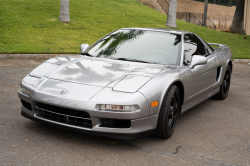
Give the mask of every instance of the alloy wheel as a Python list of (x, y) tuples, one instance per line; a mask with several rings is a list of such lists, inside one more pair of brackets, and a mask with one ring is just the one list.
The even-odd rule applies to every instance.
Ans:
[(228, 71), (227, 71), (224, 78), (223, 83), (223, 93), (226, 94), (228, 93), (230, 84), (230, 75)]
[(170, 106), (169, 113), (167, 119), (168, 117), (168, 123), (167, 125), (169, 126), (167, 126), (169, 130), (169, 131), (173, 130), (175, 125), (178, 111), (178, 100), (177, 102), (179, 94), (178, 91), (174, 91), (176, 92), (173, 94)]

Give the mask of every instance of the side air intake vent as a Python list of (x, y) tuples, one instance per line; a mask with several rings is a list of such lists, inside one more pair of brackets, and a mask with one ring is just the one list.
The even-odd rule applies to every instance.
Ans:
[(216, 82), (218, 82), (221, 71), (221, 66), (217, 67), (217, 73), (216, 78)]
[(27, 109), (27, 110), (32, 111), (32, 109), (31, 104), (22, 100), (21, 99), (22, 106)]

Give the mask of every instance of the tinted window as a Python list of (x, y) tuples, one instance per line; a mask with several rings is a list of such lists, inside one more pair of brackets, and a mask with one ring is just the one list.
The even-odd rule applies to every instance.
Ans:
[(165, 64), (177, 64), (179, 52), (179, 46), (181, 43), (181, 36), (179, 35), (172, 34), (160, 32), (147, 31), (141, 30), (119, 30), (109, 35), (104, 38), (98, 43), (88, 51), (89, 54), (97, 57), (112, 58), (116, 59), (117, 58), (122, 58), (135, 59), (150, 62), (155, 62)]
[(192, 57), (194, 55), (203, 55), (203, 56), (207, 55), (208, 51), (204, 45), (201, 41), (196, 35), (192, 34), (186, 34), (184, 37), (184, 64), (186, 64), (186, 65), (191, 63)]
[[(207, 46), (213, 51), (214, 51), (214, 47), (213, 49), (206, 41)], [(203, 41), (204, 41), (204, 40), (203, 39)]]

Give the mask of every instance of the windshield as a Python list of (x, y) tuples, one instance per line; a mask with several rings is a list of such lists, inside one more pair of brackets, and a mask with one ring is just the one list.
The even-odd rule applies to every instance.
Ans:
[(124, 60), (128, 59), (132, 59), (136, 60), (156, 63), (167, 64), (172, 64), (176, 65), (178, 60), (178, 54), (179, 46), (181, 43), (181, 36), (179, 35), (167, 33), (139, 30), (119, 30), (105, 37), (95, 45), (87, 53), (92, 56), (99, 57), (118, 59)]

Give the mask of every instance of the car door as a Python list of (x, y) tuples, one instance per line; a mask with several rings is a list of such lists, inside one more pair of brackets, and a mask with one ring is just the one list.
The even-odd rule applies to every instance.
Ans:
[(188, 108), (205, 99), (210, 95), (211, 91), (213, 88), (216, 81), (217, 68), (217, 59), (214, 53), (210, 50), (204, 45), (205, 43), (198, 37), (194, 34), (185, 34), (184, 37), (184, 59), (183, 64), (187, 66), (189, 66), (191, 62), (193, 54), (194, 55), (198, 55), (205, 56), (207, 59), (207, 64), (195, 66), (193, 69), (189, 68), (187, 70), (187, 86), (185, 90), (186, 95), (185, 96), (185, 105), (183, 105), (184, 108)]

